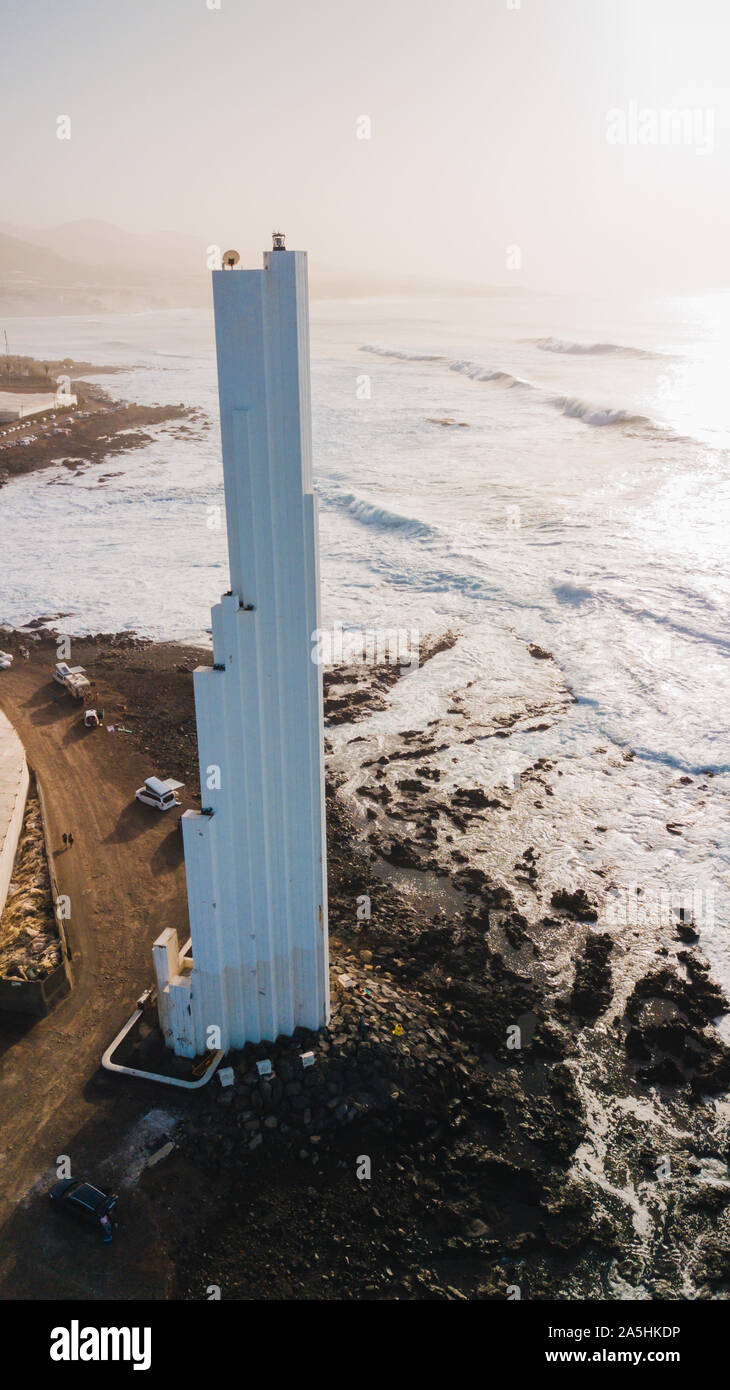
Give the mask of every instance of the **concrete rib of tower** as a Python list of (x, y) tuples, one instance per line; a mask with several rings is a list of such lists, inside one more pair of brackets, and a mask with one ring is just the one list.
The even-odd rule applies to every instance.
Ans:
[(189, 1037), (184, 1038), (185, 979), (177, 976), (168, 989), (176, 1051), (200, 1052), (210, 1045), (210, 1027), (217, 1027), (223, 1049), (291, 1033), (297, 1025), (318, 1029), (329, 1015), (321, 671), (311, 661), (312, 635), (319, 626), (316, 500), (312, 490), (306, 256), (278, 250), (265, 256), (263, 271), (214, 272), (214, 294), (231, 590), (212, 611), (214, 666), (194, 673), (203, 813), (182, 817), (194, 966), (188, 995)]

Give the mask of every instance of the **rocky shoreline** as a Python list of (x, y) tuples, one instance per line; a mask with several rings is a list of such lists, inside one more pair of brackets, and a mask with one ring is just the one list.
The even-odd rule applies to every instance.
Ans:
[(116, 402), (99, 384), (85, 381), (82, 374), (113, 374), (123, 368), (99, 367), (66, 359), (60, 363), (27, 358), (12, 358), (0, 380), (0, 387), (17, 392), (46, 392), (55, 390), (56, 378), (62, 374), (69, 376), (77, 402), (75, 407), (28, 417), (11, 425), (0, 425), (0, 488), (16, 477), (60, 464), (72, 472), (151, 443), (150, 427), (166, 424), (183, 434), (189, 432), (193, 421), (198, 428), (208, 424), (202, 411), (181, 405), (144, 405)]
[[(214, 1285), (224, 1298), (385, 1299), (725, 1299), (730, 1295), (729, 1052), (713, 1023), (729, 1007), (711, 976), (690, 920), (640, 928), (611, 912), (611, 876), (605, 865), (563, 884), (548, 871), (550, 846), (535, 837), (531, 806), (549, 802), (564, 771), (554, 760), (540, 759), (516, 783), (494, 788), (467, 779), (458, 763), (450, 786), (445, 762), (463, 744), (562, 717), (573, 698), (543, 652), (529, 654), (545, 671), (544, 697), (473, 716), (470, 690), (456, 691), (443, 716), (415, 729), (390, 726), (374, 743), (373, 719), (394, 709), (400, 671), (353, 668), (326, 673), (328, 857), (333, 1010), (324, 1032), (277, 1039), (228, 1057), (235, 1080), (180, 1099), (159, 1096), (168, 1118), (163, 1156), (139, 1179), (172, 1271), (172, 1297), (203, 1300)], [(119, 720), (139, 749), (154, 751), (160, 772), (186, 780), (193, 802), (196, 755), (191, 670), (211, 653), (119, 634), (74, 639), (73, 655), (94, 677), (110, 723)], [(52, 663), (53, 636), (36, 628), (33, 655)], [(451, 634), (431, 659), (450, 662)], [(271, 1062), (270, 1075), (259, 1076), (258, 1061)]]

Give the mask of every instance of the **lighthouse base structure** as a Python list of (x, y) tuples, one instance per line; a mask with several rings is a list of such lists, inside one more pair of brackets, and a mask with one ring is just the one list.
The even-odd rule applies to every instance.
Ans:
[(265, 255), (263, 271), (214, 271), (214, 296), (231, 589), (212, 610), (213, 666), (197, 669), (194, 676), (202, 809), (182, 816), (192, 955), (182, 955), (175, 931), (164, 931), (154, 946), (160, 1023), (166, 1042), (179, 1055), (191, 1057), (213, 1048), (226, 1050), (292, 1033), (299, 1025), (316, 1031), (328, 1021), (329, 1004), (321, 668), (311, 660), (313, 637), (319, 626), (316, 500), (312, 491), (311, 464), (306, 255), (279, 249)]

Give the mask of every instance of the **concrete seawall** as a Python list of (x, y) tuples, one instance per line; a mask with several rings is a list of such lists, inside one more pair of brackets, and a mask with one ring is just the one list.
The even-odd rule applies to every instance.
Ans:
[(12, 875), (17, 847), (23, 823), (30, 778), (23, 745), (15, 730), (4, 714), (0, 710), (0, 917), (3, 912)]

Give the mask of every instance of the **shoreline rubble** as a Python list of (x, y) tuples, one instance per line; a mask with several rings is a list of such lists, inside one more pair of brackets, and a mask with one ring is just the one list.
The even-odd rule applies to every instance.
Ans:
[[(730, 1180), (727, 1175), (729, 1054), (713, 1022), (728, 1007), (695, 940), (691, 921), (645, 932), (636, 954), (633, 927), (605, 917), (607, 888), (553, 883), (538, 842), (508, 843), (499, 874), (471, 852), (475, 837), (491, 846), (491, 827), (519, 795), (547, 790), (561, 768), (541, 758), (520, 789), (470, 786), (460, 771), (457, 796), (445, 789), (437, 758), (453, 744), (453, 725), (400, 730), (374, 758), (366, 719), (398, 682), (371, 680), (372, 696), (351, 700), (337, 751), (329, 742), (327, 808), (333, 1009), (329, 1027), (317, 1035), (302, 1032), (229, 1055), (233, 1085), (212, 1085), (176, 1106), (175, 1148), (139, 1181), (146, 1201), (165, 1200), (158, 1233), (174, 1264), (176, 1297), (203, 1298), (208, 1281), (225, 1285), (226, 1297), (503, 1299), (510, 1284), (531, 1298), (655, 1298), (730, 1298)], [(191, 672), (212, 654), (178, 644), (155, 644), (129, 633), (73, 639), (74, 653), (98, 684), (111, 723), (121, 715), (134, 743), (193, 786), (197, 767)], [(346, 693), (367, 689), (370, 672), (336, 671), (327, 685), (326, 736), (341, 725)], [(49, 663), (55, 633), (36, 626), (32, 657)], [(357, 1162), (370, 1159), (371, 1178), (357, 1178)], [(270, 1059), (272, 1076), (260, 1077), (255, 1063)], [(312, 1051), (315, 1064), (304, 1069), (300, 1054)], [(28, 631), (2, 640), (22, 643)], [(660, 1176), (668, 1157), (672, 1178)]]

